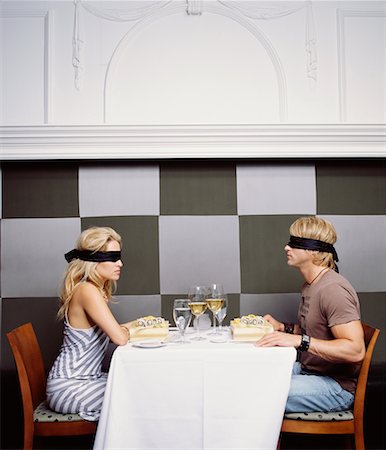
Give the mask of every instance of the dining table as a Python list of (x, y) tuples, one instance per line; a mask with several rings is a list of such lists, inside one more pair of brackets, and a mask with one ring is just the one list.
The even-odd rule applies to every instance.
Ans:
[(187, 334), (188, 344), (177, 343), (175, 334), (170, 333), (171, 338), (165, 342), (131, 343), (116, 348), (111, 360), (103, 405), (94, 443), (94, 449), (157, 450), (212, 450), (276, 449), (289, 389), (293, 364), (296, 358), (296, 350), (291, 347), (258, 348), (251, 342), (236, 342), (226, 333), (224, 339), (211, 339), (210, 330), (203, 334), (206, 340), (198, 341), (191, 340), (193, 333)]

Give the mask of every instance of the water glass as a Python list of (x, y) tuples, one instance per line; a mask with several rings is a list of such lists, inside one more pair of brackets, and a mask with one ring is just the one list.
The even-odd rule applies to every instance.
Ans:
[(190, 307), (189, 306), (189, 301), (186, 299), (175, 299), (173, 306), (173, 318), (177, 328), (181, 335), (181, 339), (177, 342), (182, 344), (191, 343), (185, 340), (185, 332), (191, 321), (192, 316)]

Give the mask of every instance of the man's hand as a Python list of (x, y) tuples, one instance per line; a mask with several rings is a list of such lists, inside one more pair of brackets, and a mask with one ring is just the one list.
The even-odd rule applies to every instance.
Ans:
[(284, 325), (283, 323), (278, 321), (269, 314), (268, 314), (264, 316), (264, 319), (272, 325), (274, 329), (274, 331), (284, 331)]
[(296, 335), (285, 333), (278, 331), (273, 331), (275, 332), (269, 333), (264, 336), (258, 341), (254, 344), (258, 347), (271, 347), (275, 346), (286, 347), (293, 347), (297, 348), (300, 344), (302, 339), (301, 335)]

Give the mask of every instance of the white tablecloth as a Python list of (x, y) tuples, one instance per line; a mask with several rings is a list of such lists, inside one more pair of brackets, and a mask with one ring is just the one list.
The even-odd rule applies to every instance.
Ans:
[(170, 344), (165, 347), (153, 349), (134, 348), (130, 344), (116, 349), (111, 362), (103, 407), (96, 435), (94, 449), (155, 450), (260, 449), (276, 449), (286, 400), (288, 393), (292, 368), (296, 355), (294, 348), (256, 348), (252, 343), (236, 343), (232, 342), (219, 344), (203, 341), (186, 345)]

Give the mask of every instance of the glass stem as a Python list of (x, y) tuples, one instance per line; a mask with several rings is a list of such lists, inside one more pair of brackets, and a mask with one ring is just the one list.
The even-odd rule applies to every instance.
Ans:
[(213, 311), (213, 328), (215, 334), (216, 332), (216, 315)]

